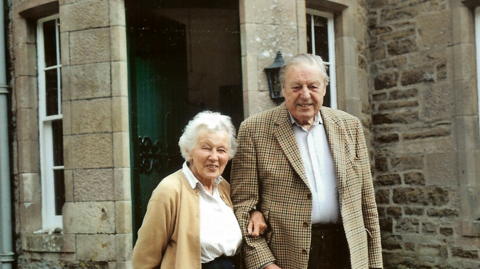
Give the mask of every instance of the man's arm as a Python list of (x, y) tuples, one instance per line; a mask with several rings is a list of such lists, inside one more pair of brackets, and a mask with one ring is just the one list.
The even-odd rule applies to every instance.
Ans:
[(357, 125), (357, 134), (356, 132), (357, 140), (356, 149), (361, 165), (363, 179), (362, 192), (362, 209), (363, 217), (366, 229), (368, 229), (368, 246), (369, 268), (383, 268), (382, 254), (380, 230), (379, 224), (377, 207), (375, 199), (375, 194), (369, 159), (368, 149), (366, 145), (363, 128), (359, 119)]
[(257, 156), (256, 149), (247, 127), (243, 123), (239, 129), (238, 140), (238, 149), (232, 165), (231, 187), (232, 191), (232, 201), (234, 205), (234, 210), (244, 237), (243, 249), (245, 262), (247, 269), (258, 269), (267, 264), (274, 262), (275, 259), (268, 246), (264, 236), (254, 237), (249, 235), (247, 229), (251, 211), (255, 209), (260, 200), (259, 193), (259, 186), (257, 168)]

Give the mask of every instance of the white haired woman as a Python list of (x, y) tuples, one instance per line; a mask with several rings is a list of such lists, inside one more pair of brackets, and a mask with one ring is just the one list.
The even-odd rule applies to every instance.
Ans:
[[(132, 263), (135, 269), (160, 267), (162, 269), (186, 268), (219, 269), (235, 269), (235, 261), (234, 256), (238, 253), (242, 240), (241, 230), (233, 211), (233, 207), (230, 197), (230, 185), (221, 176), (228, 161), (234, 157), (237, 147), (235, 135), (235, 129), (229, 117), (215, 112), (205, 111), (199, 113), (187, 124), (179, 141), (180, 150), (185, 162), (181, 169), (163, 179), (153, 192), (148, 204), (147, 211), (141, 227), (138, 232), (138, 239), (133, 251)], [(249, 228), (254, 226), (256, 236), (267, 228), (262, 214), (258, 212), (255, 218), (256, 224), (249, 223)]]

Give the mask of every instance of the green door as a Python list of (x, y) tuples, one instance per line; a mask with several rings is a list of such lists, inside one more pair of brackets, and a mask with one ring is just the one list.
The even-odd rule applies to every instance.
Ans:
[[(206, 109), (220, 112), (231, 116), (234, 123), (237, 127), (243, 118), (243, 104), (242, 99), (239, 12), (238, 0), (164, 0), (160, 1), (142, 0), (125, 0), (127, 25), (131, 143), (133, 230), (135, 240), (153, 190), (164, 177), (181, 168), (183, 161), (179, 151), (178, 140), (185, 125), (198, 112)], [(230, 173), (228, 167), (222, 176), (228, 179)]]
[(182, 160), (178, 147), (178, 139), (184, 126), (188, 120), (185, 108), (187, 104), (187, 78), (185, 25), (160, 16), (153, 16), (140, 21), (135, 25), (130, 25), (128, 33), (129, 41), (129, 69), (131, 117), (132, 151), (133, 170), (132, 174), (134, 231), (137, 231), (141, 224), (151, 192), (165, 176), (181, 168)]

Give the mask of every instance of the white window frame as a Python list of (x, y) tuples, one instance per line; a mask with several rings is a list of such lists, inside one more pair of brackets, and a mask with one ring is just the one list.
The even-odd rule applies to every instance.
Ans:
[[(307, 8), (306, 10), (307, 12), (306, 16), (312, 16), (312, 23), (313, 21), (313, 16), (318, 16), (322, 17), (327, 18), (328, 43), (329, 62), (325, 61), (330, 73), (330, 83), (329, 81), (330, 89), (330, 107), (336, 109), (337, 109), (337, 98), (336, 75), (336, 69), (335, 46), (334, 16), (333, 13), (330, 13), (316, 10)], [(312, 54), (315, 54), (315, 46), (313, 46), (313, 43), (315, 43), (315, 37), (313, 34), (314, 23), (311, 24), (312, 40), (311, 39), (312, 47)]]
[(477, 96), (478, 102), (477, 100), (477, 105), (479, 116), (478, 118), (479, 122), (479, 134), (480, 132), (480, 7), (476, 7), (475, 10), (474, 14), (475, 18), (475, 35), (476, 51), (477, 81)]
[[(39, 113), (40, 162), (41, 168), (42, 196), (42, 229), (63, 228), (62, 215), (55, 215), (55, 195), (54, 180), (54, 170), (63, 170), (65, 166), (54, 166), (53, 154), (53, 144), (52, 121), (55, 120), (63, 119), (62, 111), (61, 84), (61, 71), (59, 30), (56, 26), (56, 47), (57, 61), (56, 65), (46, 68), (45, 63), (43, 25), (44, 22), (52, 20), (59, 20), (59, 14), (47, 17), (38, 20), (37, 25), (37, 63), (38, 79), (39, 105), (38, 109)], [(57, 69), (58, 109), (58, 115), (46, 116), (46, 89), (45, 85), (46, 81), (45, 72), (53, 69)]]

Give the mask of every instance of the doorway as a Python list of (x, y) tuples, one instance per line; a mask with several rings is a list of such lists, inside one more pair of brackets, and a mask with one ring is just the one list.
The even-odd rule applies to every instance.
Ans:
[[(218, 111), (231, 117), (237, 129), (243, 118), (243, 99), (241, 81), (241, 63), (238, 1), (226, 0), (218, 1), (204, 0), (193, 0), (183, 1), (175, 0), (159, 1), (137, 0), (126, 0), (129, 82), (131, 137), (132, 196), (134, 240), (142, 222), (150, 196), (153, 190), (163, 178), (181, 168), (183, 161), (178, 146), (178, 140), (185, 125), (197, 113), (204, 110)], [(223, 175), (228, 180), (230, 171), (228, 166)]]

